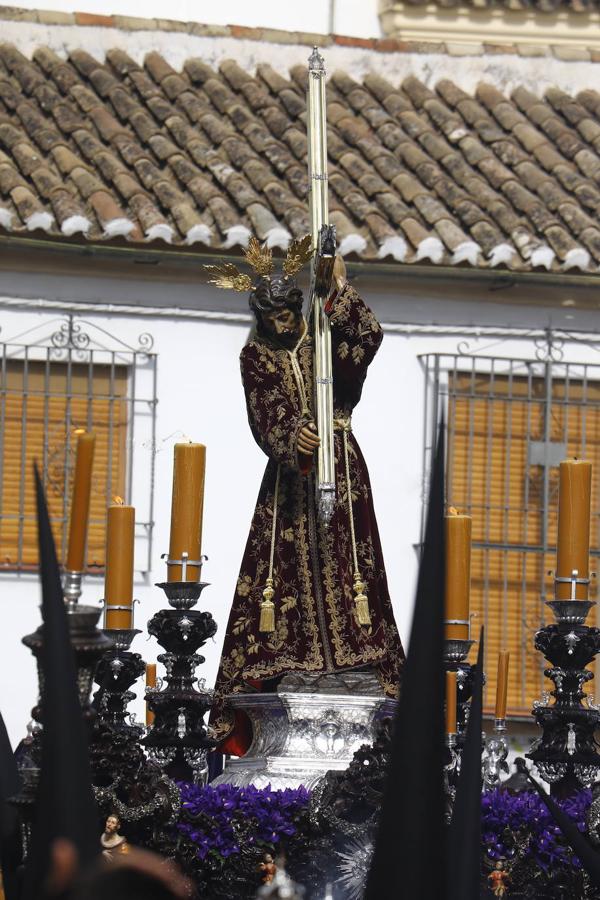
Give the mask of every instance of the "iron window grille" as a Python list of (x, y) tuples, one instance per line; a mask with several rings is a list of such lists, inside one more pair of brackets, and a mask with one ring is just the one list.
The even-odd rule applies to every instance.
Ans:
[[(539, 693), (552, 687), (543, 676), (544, 662), (533, 646), (535, 632), (546, 619), (544, 601), (552, 599), (556, 546), (559, 461), (567, 456), (587, 457), (593, 464), (591, 536), (591, 560), (599, 558), (598, 527), (600, 516), (600, 365), (565, 361), (558, 341), (550, 333), (534, 359), (471, 354), (465, 345), (455, 353), (426, 354), (420, 357), (425, 379), (425, 412), (424, 416), (422, 537), (425, 520), (427, 486), (437, 426), (442, 411), (445, 418), (447, 455), (446, 502), (473, 516), (472, 605), (479, 609), (471, 636), (475, 637), (481, 623), (486, 627), (487, 707), (491, 708), (495, 691), (495, 658), (502, 645), (511, 648), (511, 692), (508, 709), (514, 716), (527, 715)], [(592, 579), (591, 600), (597, 590)]]
[[(87, 560), (89, 574), (103, 573), (103, 538), (107, 506), (117, 494), (136, 508), (136, 571), (149, 572), (152, 554), (157, 388), (157, 359), (150, 334), (140, 334), (137, 347), (131, 346), (97, 323), (70, 315), (46, 320), (0, 344), (0, 571), (25, 571), (37, 569), (37, 558), (32, 549), (32, 534), (36, 527), (32, 487), (32, 470), (34, 458), (40, 468), (49, 501), (51, 517), (60, 559), (66, 558), (70, 493), (74, 465), (75, 432), (79, 428), (97, 433)], [(90, 549), (93, 535), (102, 548), (95, 554)]]

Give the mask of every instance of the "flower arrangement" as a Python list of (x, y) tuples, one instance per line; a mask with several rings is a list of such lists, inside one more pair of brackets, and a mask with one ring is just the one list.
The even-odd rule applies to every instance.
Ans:
[[(523, 859), (531, 859), (546, 872), (561, 866), (580, 866), (579, 860), (572, 853), (542, 799), (533, 790), (514, 793), (504, 790), (495, 790), (482, 795), (482, 834), (484, 850), (491, 861), (512, 859), (518, 851)], [(580, 831), (586, 832), (586, 815), (592, 799), (591, 791), (585, 790), (574, 795), (560, 804), (565, 812), (576, 821)]]
[(282, 841), (296, 834), (299, 818), (309, 802), (310, 793), (302, 786), (296, 789), (272, 790), (270, 786), (261, 789), (253, 786), (241, 787), (224, 784), (215, 787), (181, 783), (182, 815), (178, 827), (179, 832), (187, 837), (197, 848), (197, 857), (203, 861), (209, 854), (215, 859), (223, 862), (233, 855), (240, 854), (242, 848), (255, 847), (262, 852), (275, 852)]
[[(552, 886), (581, 890), (585, 880), (580, 862), (569, 846), (541, 798), (535, 791), (510, 792), (503, 789), (484, 793), (482, 800), (482, 838), (484, 863), (488, 871), (498, 863), (502, 864), (511, 877), (511, 891), (523, 896), (555, 896), (544, 892)], [(591, 790), (583, 790), (558, 804), (576, 823), (581, 832), (586, 833), (586, 817), (592, 798)], [(583, 896), (582, 892), (569, 896)]]
[[(198, 896), (213, 898), (253, 898), (261, 879), (260, 864), (266, 852), (276, 857), (282, 849), (300, 880), (305, 882), (314, 868), (328, 870), (325, 858), (318, 862), (320, 849), (329, 857), (337, 845), (335, 834), (325, 835), (315, 833), (307, 815), (310, 793), (305, 788), (278, 790), (228, 785), (208, 786), (179, 783), (182, 805), (174, 852), (197, 884)], [(577, 858), (570, 849), (539, 795), (533, 791), (514, 793), (502, 789), (484, 793), (482, 797), (482, 886), (487, 884), (488, 873), (499, 864), (509, 877), (507, 897), (523, 900), (546, 900), (569, 897), (596, 899), (598, 895), (592, 890)], [(584, 790), (559, 803), (582, 832), (586, 832), (586, 817), (592, 798), (592, 791)]]

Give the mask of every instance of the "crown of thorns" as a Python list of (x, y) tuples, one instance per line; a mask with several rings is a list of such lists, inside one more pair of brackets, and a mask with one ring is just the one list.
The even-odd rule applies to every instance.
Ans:
[[(207, 265), (203, 267), (210, 275), (209, 282), (223, 289), (230, 289), (240, 292), (246, 292), (252, 290), (255, 286), (250, 275), (240, 272), (236, 265), (229, 263), (224, 263), (219, 265)], [(265, 245), (261, 245), (257, 239), (252, 237), (244, 254), (247, 262), (258, 276), (270, 280), (274, 270), (274, 263), (272, 250)], [(285, 278), (292, 278), (311, 258), (313, 253), (310, 234), (300, 239), (291, 241), (283, 265), (283, 273)]]

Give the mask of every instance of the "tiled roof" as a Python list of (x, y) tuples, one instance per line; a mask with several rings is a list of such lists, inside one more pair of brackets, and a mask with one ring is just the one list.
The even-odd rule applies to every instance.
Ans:
[[(265, 63), (252, 74), (230, 59), (214, 69), (201, 59), (189, 59), (178, 73), (156, 51), (148, 54), (142, 67), (121, 49), (109, 51), (104, 64), (84, 50), (72, 51), (67, 60), (40, 46), (29, 60), (11, 45), (0, 46), (0, 227), (13, 232), (42, 229), (52, 235), (96, 240), (120, 235), (131, 241), (161, 241), (221, 250), (244, 245), (252, 232), (275, 248), (308, 231), (304, 84), (307, 70), (295, 66), (286, 78)], [(439, 81), (434, 92), (411, 76), (397, 88), (373, 73), (359, 83), (346, 72), (335, 72), (328, 85), (331, 216), (337, 227), (342, 250), (366, 260), (445, 263), (530, 268), (598, 270), (600, 259), (600, 93), (590, 88), (572, 97), (556, 87), (540, 97), (521, 86), (506, 97), (490, 84), (480, 84), (473, 97), (448, 80)]]

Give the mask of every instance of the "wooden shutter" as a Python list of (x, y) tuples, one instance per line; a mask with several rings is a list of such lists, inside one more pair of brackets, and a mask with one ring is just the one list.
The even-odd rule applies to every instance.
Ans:
[(66, 544), (77, 427), (93, 431), (96, 435), (87, 554), (87, 567), (102, 568), (104, 564), (106, 507), (112, 496), (125, 493), (127, 414), (127, 367), (36, 361), (8, 360), (0, 389), (0, 472), (2, 487), (0, 503), (0, 566), (10, 569), (32, 569), (38, 564), (37, 531), (33, 482), (33, 461), (43, 468), (50, 514), (59, 557), (63, 555)]
[[(486, 625), (486, 711), (493, 714), (496, 686), (496, 666), (499, 649), (506, 648), (512, 653), (508, 697), (508, 715), (529, 716), (533, 701), (554, 685), (543, 677), (543, 659), (533, 646), (535, 632), (542, 622), (554, 621), (543, 600), (553, 597), (558, 494), (558, 467), (548, 467), (548, 509), (544, 517), (544, 466), (531, 464), (530, 447), (532, 441), (544, 442), (547, 414), (550, 443), (565, 445), (567, 455), (588, 458), (593, 464), (593, 498), (597, 498), (600, 480), (600, 384), (553, 378), (549, 404), (546, 381), (543, 377), (453, 372), (449, 376), (448, 502), (473, 516), (472, 592), (471, 611), (477, 613), (472, 632), (478, 632), (481, 622)], [(598, 514), (595, 499), (592, 504), (592, 550), (598, 547)]]

